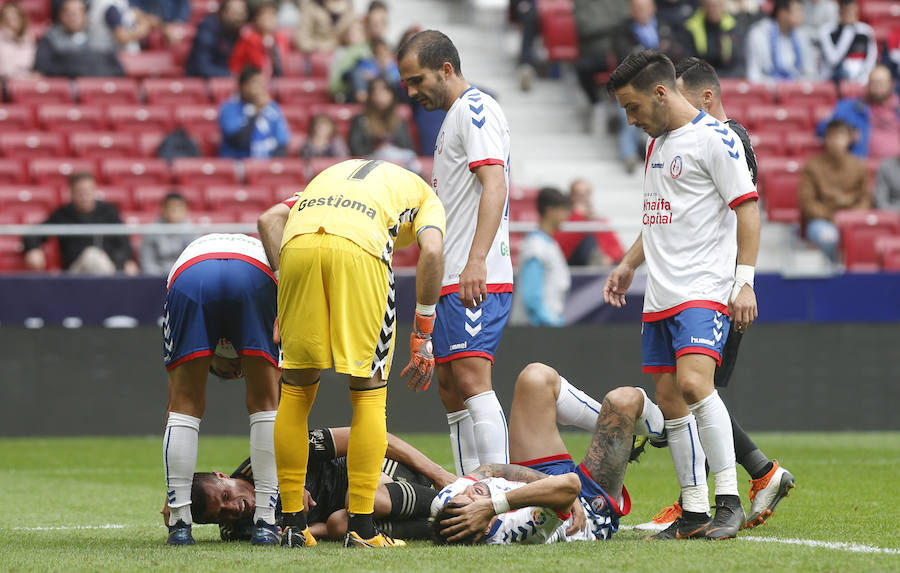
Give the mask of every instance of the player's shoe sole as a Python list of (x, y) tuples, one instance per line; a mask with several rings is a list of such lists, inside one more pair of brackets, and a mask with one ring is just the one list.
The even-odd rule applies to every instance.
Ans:
[(361, 538), (355, 531), (351, 531), (346, 534), (343, 545), (346, 548), (371, 548), (394, 547), (401, 547), (406, 546), (405, 540), (395, 539), (382, 532), (378, 532), (376, 536), (368, 539)]
[(795, 488), (795, 480), (793, 475), (778, 464), (775, 459), (771, 472), (758, 480), (751, 480), (751, 507), (749, 516), (743, 526), (746, 530), (764, 524), (773, 514), (777, 506), (782, 500), (790, 495), (791, 490)]
[(292, 547), (292, 548), (317, 546), (317, 542), (310, 532), (308, 527), (301, 530), (296, 526), (286, 526), (281, 534), (281, 545), (284, 547)]
[(191, 525), (186, 524), (183, 520), (178, 520), (174, 526), (168, 526), (168, 536), (165, 543), (168, 545), (181, 546), (193, 545), (195, 542), (192, 536)]
[(665, 508), (656, 514), (651, 521), (634, 526), (634, 530), (652, 533), (658, 533), (668, 528), (678, 518), (682, 516), (682, 508), (679, 502), (675, 502), (674, 504)]

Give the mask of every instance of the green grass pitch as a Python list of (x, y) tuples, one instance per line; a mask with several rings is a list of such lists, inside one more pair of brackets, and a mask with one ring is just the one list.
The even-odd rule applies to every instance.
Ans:
[[(780, 506), (768, 525), (741, 534), (738, 539), (715, 543), (700, 541), (647, 542), (635, 531), (623, 530), (610, 541), (539, 546), (436, 548), (425, 542), (413, 542), (410, 547), (378, 551), (348, 551), (328, 541), (310, 549), (255, 548), (246, 543), (221, 543), (216, 526), (195, 526), (196, 546), (183, 548), (164, 547), (165, 531), (158, 513), (163, 501), (161, 437), (17, 439), (0, 439), (0, 483), (5, 509), (0, 526), (0, 571), (302, 571), (556, 571), (597, 569), (619, 571), (900, 571), (900, 433), (854, 434), (755, 434), (761, 449), (780, 460), (796, 476), (798, 488)], [(626, 480), (634, 506), (622, 525), (641, 523), (678, 496), (668, 451), (649, 448), (639, 464), (631, 464)], [(201, 437), (198, 470), (230, 470), (247, 455), (246, 437)], [(445, 435), (420, 434), (403, 436), (446, 467), (452, 467)], [(588, 442), (588, 434), (565, 434), (572, 456), (579, 459)], [(747, 481), (741, 490), (746, 504)]]

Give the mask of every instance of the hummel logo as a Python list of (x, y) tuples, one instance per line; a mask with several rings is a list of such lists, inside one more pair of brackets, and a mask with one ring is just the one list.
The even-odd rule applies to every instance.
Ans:
[(358, 361), (354, 361), (354, 362), (356, 366), (361, 368), (362, 367), (366, 364), (366, 361), (364, 360), (356, 360)]
[(466, 309), (466, 313), (468, 320), (474, 323), (476, 321), (481, 317), (482, 313), (482, 309), (480, 307), (477, 311), (473, 311), (469, 309)]
[(476, 336), (482, 329), (482, 326), (479, 322), (479, 324), (474, 327), (474, 328), (468, 324), (465, 324), (465, 328), (468, 334), (472, 337)]

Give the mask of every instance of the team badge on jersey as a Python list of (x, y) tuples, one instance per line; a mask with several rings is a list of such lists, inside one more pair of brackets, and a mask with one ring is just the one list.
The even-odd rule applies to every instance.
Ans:
[(670, 173), (673, 179), (677, 179), (681, 176), (683, 167), (683, 162), (681, 156), (675, 156), (670, 166)]

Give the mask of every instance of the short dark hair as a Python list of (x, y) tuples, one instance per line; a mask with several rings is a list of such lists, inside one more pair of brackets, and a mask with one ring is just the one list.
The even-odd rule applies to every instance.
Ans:
[(607, 85), (607, 90), (611, 94), (624, 87), (630, 85), (637, 91), (644, 92), (648, 91), (657, 85), (664, 85), (671, 89), (675, 89), (675, 70), (672, 61), (664, 54), (655, 50), (643, 50), (630, 55), (616, 67), (609, 79)]
[(74, 187), (77, 184), (84, 180), (96, 181), (94, 175), (88, 172), (78, 172), (71, 174), (68, 178), (68, 184), (70, 188)]
[(264, 0), (256, 4), (255, 4), (250, 15), (250, 20), (255, 20), (260, 13), (265, 10), (269, 9), (273, 10), (277, 12), (279, 9), (278, 3), (273, 0)]
[(174, 190), (167, 193), (163, 199), (163, 204), (173, 200), (176, 200), (184, 202), (186, 201), (185, 197), (181, 193)]
[(692, 91), (696, 90), (711, 89), (717, 96), (721, 96), (721, 88), (715, 68), (708, 62), (699, 58), (693, 57), (681, 59), (675, 66), (676, 78), (681, 78), (685, 87)]
[(239, 75), (238, 82), (239, 88), (243, 88), (244, 85), (249, 81), (262, 73), (262, 72), (259, 68), (252, 66), (245, 66), (241, 71)]
[(801, 2), (801, 0), (775, 0), (772, 9), (772, 18), (776, 18), (779, 12), (787, 10), (790, 10), (792, 4)]
[(545, 214), (547, 209), (555, 207), (571, 207), (571, 199), (566, 195), (562, 193), (559, 189), (551, 187), (545, 187), (540, 189), (536, 200), (538, 212), (542, 218)]
[(461, 64), (457, 49), (450, 39), (444, 34), (435, 30), (426, 30), (416, 34), (410, 38), (399, 48), (397, 56), (398, 61), (402, 60), (410, 53), (417, 54), (419, 66), (433, 70), (439, 70), (445, 62), (450, 63), (454, 69), (457, 75), (461, 75)]
[(455, 516), (447, 511), (448, 509), (461, 508), (467, 505), (453, 502), (447, 502), (440, 510), (437, 514), (431, 521), (431, 529), (432, 539), (435, 545), (472, 545), (474, 541), (475, 533), (461, 540), (457, 540), (450, 542), (447, 537), (441, 532), (442, 528), (441, 521), (451, 518)]
[(841, 119), (832, 119), (825, 125), (825, 133), (826, 135), (830, 132), (841, 129), (847, 130), (848, 132), (852, 131), (851, 126), (845, 121)]
[(193, 521), (197, 523), (205, 523), (204, 521), (200, 521), (204, 516), (207, 509), (207, 499), (206, 484), (212, 484), (220, 479), (215, 473), (209, 472), (198, 472), (193, 475), (191, 490), (191, 512)]
[(368, 6), (367, 13), (370, 13), (376, 10), (383, 10), (388, 11), (388, 7), (386, 3), (382, 0), (372, 0)]

